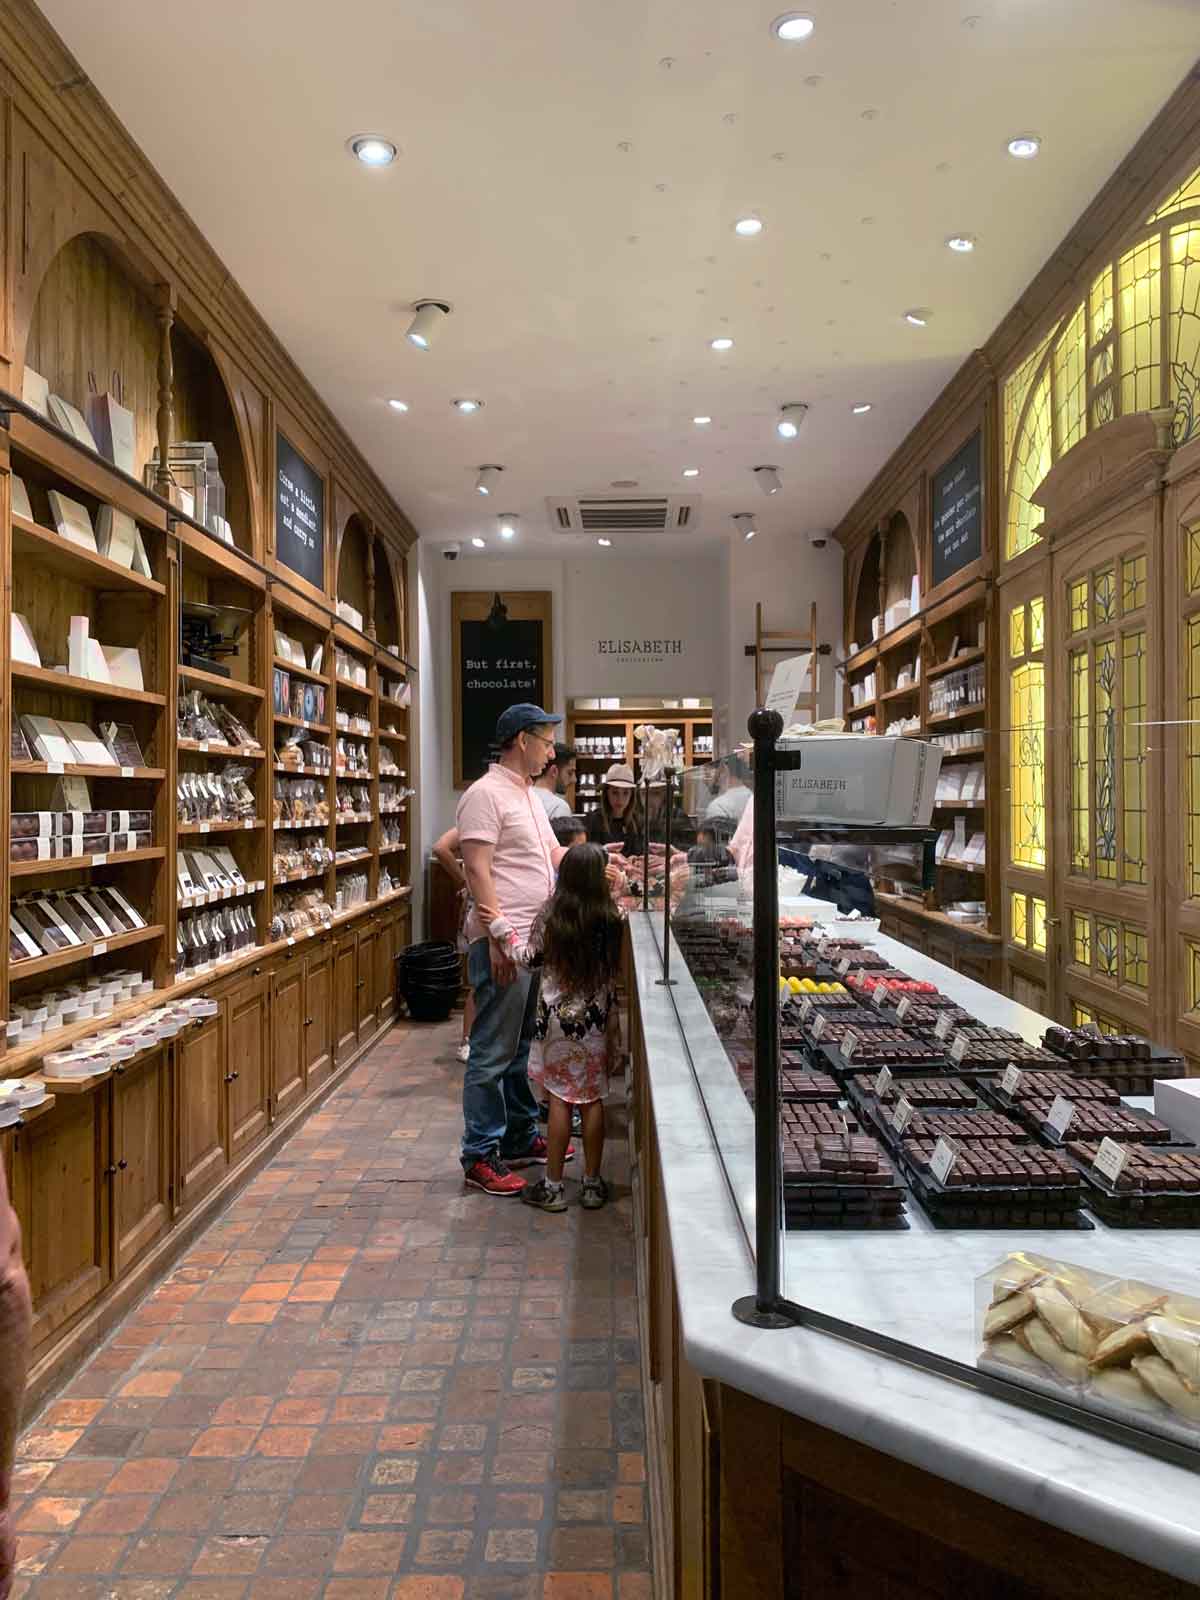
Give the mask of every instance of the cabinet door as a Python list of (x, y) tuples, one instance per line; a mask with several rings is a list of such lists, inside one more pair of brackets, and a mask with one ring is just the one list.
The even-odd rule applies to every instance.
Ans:
[(219, 1180), (228, 1166), (226, 1121), (224, 1012), (187, 1028), (178, 1037), (176, 1052), (176, 1101), (179, 1126), (179, 1202), (181, 1209), (193, 1204)]
[(376, 974), (375, 970), (380, 937), (379, 927), (373, 919), (369, 919), (359, 933), (356, 984), (356, 999), (358, 1034), (360, 1042), (367, 1040), (375, 1033), (377, 1026)]
[(272, 1032), (272, 1114), (275, 1119), (286, 1114), (294, 1101), (303, 1098), (306, 1088), (306, 1043), (304, 981), (304, 958), (297, 952), (273, 975), (271, 998)]
[(393, 981), (394, 959), (397, 919), (394, 914), (386, 917), (382, 923), (377, 941), (374, 966), (375, 1006), (380, 1025), (390, 1025), (394, 1014), (394, 985)]
[(270, 1074), (270, 1038), (268, 1008), (268, 978), (258, 974), (233, 990), (228, 997), (228, 1024), (227, 1069), (224, 1077), (228, 1090), (229, 1153), (231, 1162), (236, 1161), (261, 1135), (267, 1127)]
[(54, 1109), (17, 1132), (13, 1140), (12, 1200), (22, 1228), (23, 1245), (33, 1302), (33, 1346), (36, 1350), (100, 1294), (110, 1280), (108, 1173), (108, 1093), (105, 1089), (60, 1097)]
[(313, 1089), (329, 1077), (333, 1066), (332, 1027), (333, 946), (328, 937), (324, 935), (315, 947), (306, 952), (304, 1020), (303, 1026), (308, 1088)]
[(112, 1079), (112, 1226), (114, 1275), (119, 1278), (169, 1228), (171, 1218), (167, 1055), (165, 1049), (151, 1053)]
[(334, 949), (333, 999), (334, 1009), (334, 1061), (339, 1066), (353, 1054), (358, 1040), (357, 999), (357, 934), (349, 933), (339, 936)]

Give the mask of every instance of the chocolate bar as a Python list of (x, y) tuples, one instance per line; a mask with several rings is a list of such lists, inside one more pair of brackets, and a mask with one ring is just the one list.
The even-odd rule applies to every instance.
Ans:
[[(1170, 1143), (1173, 1135), (1167, 1124), (1146, 1113), (1121, 1106), (1101, 1105), (1085, 1102), (1075, 1104), (1068, 1131), (1072, 1138), (1110, 1138), (1119, 1142), (1150, 1143)], [(1050, 1110), (1051, 1101), (1030, 1101), (1022, 1107), (1037, 1124), (1044, 1125)]]
[[(954, 1164), (945, 1178), (943, 1188), (1078, 1188), (1081, 1182), (1079, 1169), (1060, 1152), (1040, 1149), (1032, 1145), (1017, 1145), (1003, 1141), (979, 1141), (959, 1150)], [(904, 1144), (904, 1159), (924, 1176), (930, 1176), (935, 1143), (912, 1141)]]
[(966, 1112), (918, 1112), (913, 1115), (903, 1134), (905, 1141), (923, 1142), (945, 1137), (958, 1141), (1007, 1140), (1026, 1142), (1029, 1136), (1026, 1130), (1016, 1121), (1002, 1113), (983, 1110)]

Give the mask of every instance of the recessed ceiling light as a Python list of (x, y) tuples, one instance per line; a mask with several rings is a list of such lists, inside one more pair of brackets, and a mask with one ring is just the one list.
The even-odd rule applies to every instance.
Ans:
[(688, 467), (683, 470), (682, 475), (687, 478), (695, 477), (700, 475), (700, 469), (697, 467)]
[(498, 533), (503, 540), (510, 541), (516, 536), (519, 521), (519, 517), (515, 514), (504, 513), (498, 517)]
[(711, 424), (712, 420), (711, 416), (703, 415), (698, 415), (693, 417), (693, 423), (697, 426), (707, 426)]
[(852, 414), (858, 416), (863, 415), (871, 411), (872, 407), (872, 403), (865, 402), (856, 404), (852, 408)]
[(390, 408), (399, 413), (406, 413), (409, 409), (407, 402), (394, 398), (390, 398), (387, 402)]
[(359, 135), (348, 141), (348, 150), (363, 164), (370, 167), (384, 167), (391, 164), (397, 157), (397, 147), (390, 141), (380, 136), (372, 135)]
[(477, 536), (473, 536), (471, 540), (472, 545), (477, 548), (485, 548), (486, 542), (482, 537)]
[(1033, 134), (1026, 134), (1013, 137), (1008, 141), (1007, 146), (1008, 153), (1015, 158), (1026, 160), (1036, 157), (1040, 151), (1041, 143), (1040, 136)]
[(903, 319), (913, 327), (925, 327), (933, 314), (927, 308), (919, 307), (907, 310), (903, 314)]
[(976, 246), (976, 240), (974, 236), (967, 234), (961, 234), (948, 237), (945, 242), (950, 250), (957, 253), (964, 254), (972, 252)]
[(416, 347), (422, 350), (428, 350), (434, 341), (442, 323), (451, 311), (448, 302), (424, 299), (414, 303), (414, 317), (406, 332), (407, 339)]
[(459, 398), (452, 402), (453, 407), (464, 415), (472, 414), (482, 408), (484, 404), (483, 400), (468, 398)]
[(748, 215), (737, 220), (734, 225), (734, 230), (737, 235), (744, 237), (751, 237), (760, 233), (763, 228), (763, 221), (758, 216)]
[(476, 489), (479, 494), (486, 496), (491, 494), (493, 488), (497, 486), (499, 478), (503, 471), (503, 467), (495, 464), (484, 464), (478, 470), (476, 485)]
[(612, 542), (609, 538), (599, 537), (597, 540), (597, 544), (602, 547), (611, 547)]
[(721, 336), (710, 341), (710, 348), (716, 351), (722, 352), (731, 349), (734, 343), (733, 338), (726, 336)]
[(749, 541), (755, 537), (757, 530), (755, 524), (756, 519), (752, 513), (739, 513), (732, 516), (735, 526), (743, 535), (745, 541)]
[(776, 425), (776, 432), (781, 439), (792, 440), (797, 436), (808, 411), (808, 406), (800, 403), (793, 403), (782, 406)]
[(763, 493), (768, 496), (773, 496), (781, 490), (782, 486), (781, 478), (777, 468), (771, 465), (763, 465), (752, 469), (759, 486)]
[(796, 12), (788, 12), (777, 17), (771, 24), (771, 31), (776, 38), (787, 43), (801, 42), (809, 38), (814, 30), (815, 24), (811, 16)]

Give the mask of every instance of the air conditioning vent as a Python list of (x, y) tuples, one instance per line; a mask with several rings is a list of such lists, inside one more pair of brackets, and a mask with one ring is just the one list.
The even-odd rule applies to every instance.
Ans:
[(648, 496), (615, 495), (550, 498), (546, 501), (552, 528), (557, 532), (602, 534), (613, 533), (662, 532), (688, 528), (699, 513), (699, 497)]

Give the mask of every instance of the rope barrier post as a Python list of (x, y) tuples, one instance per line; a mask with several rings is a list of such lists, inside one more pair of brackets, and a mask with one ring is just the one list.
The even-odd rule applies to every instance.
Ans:
[(662, 954), (663, 976), (655, 982), (660, 986), (672, 986), (675, 981), (670, 976), (670, 928), (673, 789), (674, 769), (668, 765), (664, 772), (666, 791), (666, 809), (664, 835), (665, 858), (664, 865), (664, 908)]

